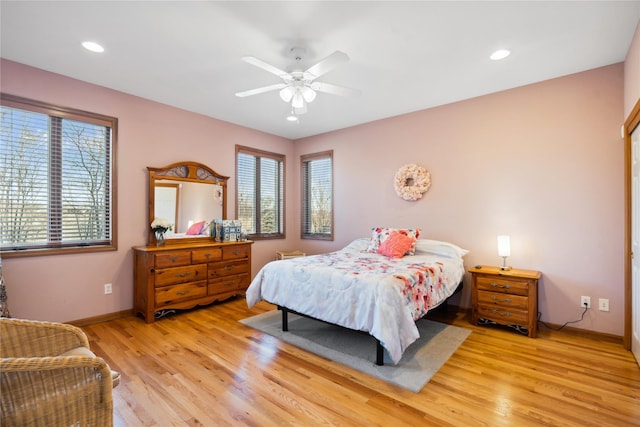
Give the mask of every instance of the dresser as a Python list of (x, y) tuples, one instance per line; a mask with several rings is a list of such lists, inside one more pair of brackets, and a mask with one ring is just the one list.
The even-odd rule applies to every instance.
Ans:
[(526, 333), (530, 337), (537, 337), (537, 316), (538, 310), (537, 298), (538, 282), (542, 274), (538, 271), (518, 269), (502, 270), (498, 267), (488, 266), (478, 266), (468, 270), (472, 278), (472, 314), (471, 323), (476, 324), (497, 324), (509, 326), (522, 333)]
[(186, 309), (223, 300), (244, 292), (249, 286), (251, 278), (251, 241), (223, 243), (208, 241), (204, 243), (175, 244), (164, 246), (142, 246), (134, 247), (134, 313), (142, 315), (148, 324), (175, 309)]

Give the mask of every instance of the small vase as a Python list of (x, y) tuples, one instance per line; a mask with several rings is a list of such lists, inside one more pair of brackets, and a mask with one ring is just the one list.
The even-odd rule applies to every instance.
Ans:
[(155, 232), (156, 244), (156, 246), (164, 246), (165, 244), (165, 236), (163, 232)]

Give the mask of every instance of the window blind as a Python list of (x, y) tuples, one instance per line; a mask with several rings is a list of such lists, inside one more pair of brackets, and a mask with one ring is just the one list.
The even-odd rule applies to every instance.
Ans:
[(83, 117), (80, 112), (46, 107), (39, 103), (24, 102), (20, 99), (3, 95), (0, 110), (0, 247), (3, 252), (16, 251), (113, 246), (113, 198), (112, 171), (113, 129), (117, 119), (92, 116)]
[(302, 202), (301, 210), (302, 214), (301, 223), (302, 228), (301, 233), (301, 238), (333, 240), (333, 184), (332, 163), (333, 151), (301, 156)]
[(252, 239), (269, 238), (279, 238), (284, 237), (284, 156), (278, 154), (237, 146), (237, 185), (236, 210), (238, 218), (242, 223), (243, 232), (247, 233)]

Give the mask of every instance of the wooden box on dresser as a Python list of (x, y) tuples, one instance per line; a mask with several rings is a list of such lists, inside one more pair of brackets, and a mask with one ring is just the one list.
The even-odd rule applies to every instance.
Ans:
[(185, 309), (227, 299), (239, 293), (244, 293), (250, 284), (251, 276), (251, 241), (221, 243), (208, 241), (204, 243), (175, 244), (164, 246), (144, 246), (134, 247), (134, 314), (140, 313), (149, 324), (169, 310), (178, 309)]
[(536, 338), (537, 334), (537, 313), (538, 309), (537, 298), (538, 281), (541, 276), (540, 272), (531, 270), (515, 269), (503, 270), (498, 267), (488, 266), (478, 266), (469, 270), (472, 277), (472, 317), (471, 322), (475, 324), (482, 323), (488, 324), (492, 323), (510, 326), (523, 333), (525, 328), (528, 336)]

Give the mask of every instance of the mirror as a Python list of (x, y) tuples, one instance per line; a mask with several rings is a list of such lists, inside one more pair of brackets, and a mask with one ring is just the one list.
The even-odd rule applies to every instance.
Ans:
[[(180, 162), (161, 168), (148, 167), (149, 175), (149, 225), (156, 218), (165, 218), (172, 224), (172, 231), (166, 234), (166, 243), (185, 243), (207, 239), (212, 239), (207, 225), (214, 219), (226, 219), (227, 195), (227, 182), (229, 177), (223, 176), (206, 166), (196, 162)], [(156, 240), (153, 231), (149, 228), (149, 244), (155, 244)], [(205, 221), (205, 226), (199, 229), (198, 225)]]

